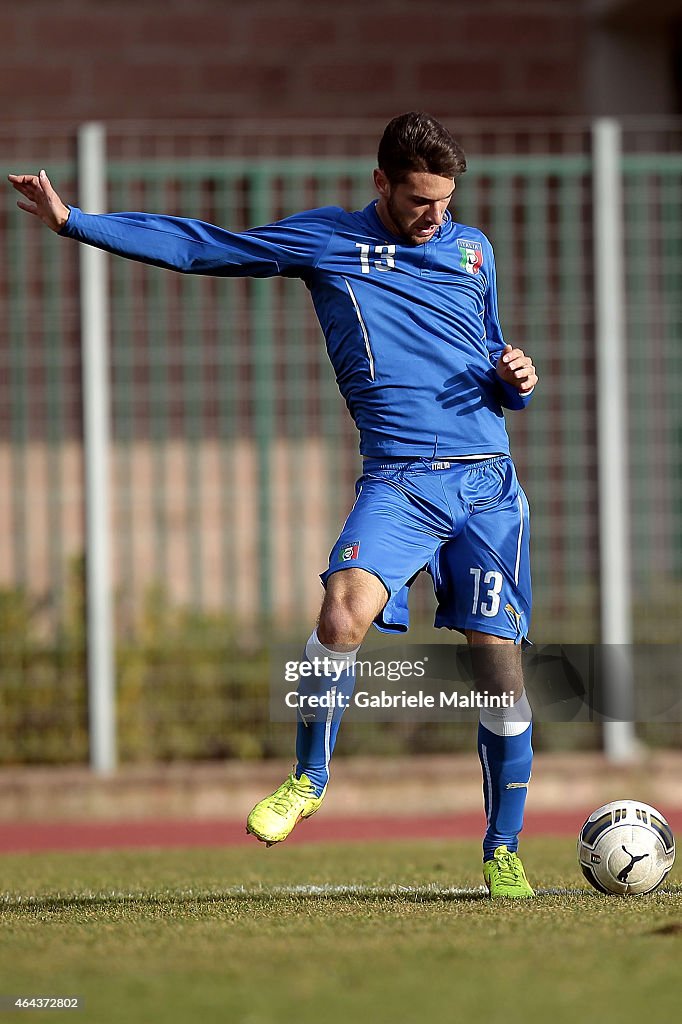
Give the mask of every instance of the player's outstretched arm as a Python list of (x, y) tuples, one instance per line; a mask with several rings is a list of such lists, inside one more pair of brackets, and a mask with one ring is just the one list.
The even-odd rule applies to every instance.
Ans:
[(28, 174), (8, 174), (8, 179), (14, 188), (23, 196), (25, 201), (18, 200), (17, 204), (19, 208), (37, 217), (48, 227), (57, 233), (62, 229), (69, 217), (69, 209), (63, 202), (52, 186), (44, 169), (38, 175)]
[(529, 393), (534, 388), (538, 381), (538, 377), (531, 358), (520, 349), (514, 348), (510, 345), (506, 345), (497, 362), (496, 370), (498, 377), (507, 384), (512, 386), (522, 395)]
[(184, 273), (231, 277), (268, 277), (287, 272), (295, 273), (313, 267), (326, 248), (336, 223), (343, 211), (332, 207), (304, 212), (239, 234), (198, 220), (147, 213), (128, 212), (93, 215), (83, 213), (76, 205), (66, 206), (52, 187), (44, 170), (38, 175), (9, 175), (9, 181), (24, 199), (18, 203), (20, 208), (37, 217), (55, 232), (122, 257)]

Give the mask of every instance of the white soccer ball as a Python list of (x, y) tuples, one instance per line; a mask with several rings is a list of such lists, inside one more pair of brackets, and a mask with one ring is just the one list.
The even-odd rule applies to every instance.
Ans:
[(643, 894), (652, 892), (663, 882), (673, 865), (675, 857), (675, 844), (672, 831), (667, 821), (658, 810), (643, 802), (632, 800), (616, 800), (601, 806), (590, 815), (582, 827), (578, 839), (578, 860), (583, 873), (592, 886), (601, 892), (611, 895)]

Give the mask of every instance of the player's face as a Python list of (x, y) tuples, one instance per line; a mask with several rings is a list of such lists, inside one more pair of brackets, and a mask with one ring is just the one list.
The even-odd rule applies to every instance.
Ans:
[(377, 206), (377, 213), (384, 224), (392, 233), (402, 238), (406, 243), (414, 245), (424, 244), (433, 236), (441, 224), (455, 188), (454, 179), (424, 172), (410, 172), (405, 181), (393, 185), (380, 170), (375, 170), (374, 178), (380, 197)]

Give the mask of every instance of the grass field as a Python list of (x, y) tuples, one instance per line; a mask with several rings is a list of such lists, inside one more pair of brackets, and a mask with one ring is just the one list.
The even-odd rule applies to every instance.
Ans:
[[(664, 891), (645, 897), (609, 898), (587, 891), (577, 870), (572, 840), (527, 840), (523, 846), (527, 873), (538, 889), (561, 889), (518, 904), (491, 903), (480, 891), (479, 843), (415, 842), (228, 849), (7, 856), (1, 858), (0, 996), (81, 996), (83, 1011), (60, 1011), (57, 1017), (90, 1022), (242, 1022), (246, 1024), (353, 1024), (450, 1020), (467, 1022), (634, 1022), (676, 1019), (682, 999), (682, 887), (674, 873)], [(52, 1020), (57, 1011), (0, 1011), (0, 1019)]]

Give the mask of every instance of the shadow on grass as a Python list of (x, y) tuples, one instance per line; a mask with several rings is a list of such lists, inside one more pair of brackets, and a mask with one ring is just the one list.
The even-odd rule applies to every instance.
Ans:
[[(262, 889), (232, 889), (207, 893), (179, 893), (157, 894), (126, 893), (5, 898), (0, 904), (0, 916), (10, 915), (17, 916), (54, 912), (124, 908), (128, 909), (147, 910), (152, 908), (213, 907), (217, 909), (236, 904), (316, 904), (323, 903), (388, 904), (474, 902), (487, 901), (488, 895), (484, 889), (428, 889), (403, 887), (392, 889), (349, 887), (291, 887)], [(569, 890), (545, 890), (546, 893), (568, 894)], [(584, 891), (575, 891), (570, 894), (585, 896)]]
[[(367, 904), (459, 903), (487, 902), (488, 894), (483, 886), (474, 888), (393, 886), (387, 887), (364, 885), (292, 885), (263, 888), (232, 887), (211, 892), (171, 891), (164, 893), (123, 893), (73, 894), (38, 897), (0, 896), (0, 917), (15, 917), (58, 912), (116, 909), (145, 911), (154, 908), (227, 908), (236, 904), (266, 905), (340, 903)], [(535, 890), (538, 897), (559, 897), (572, 900), (591, 898), (596, 900), (611, 899), (589, 889), (548, 888)], [(638, 900), (650, 897), (682, 896), (682, 885), (674, 885), (642, 897), (630, 897)]]

